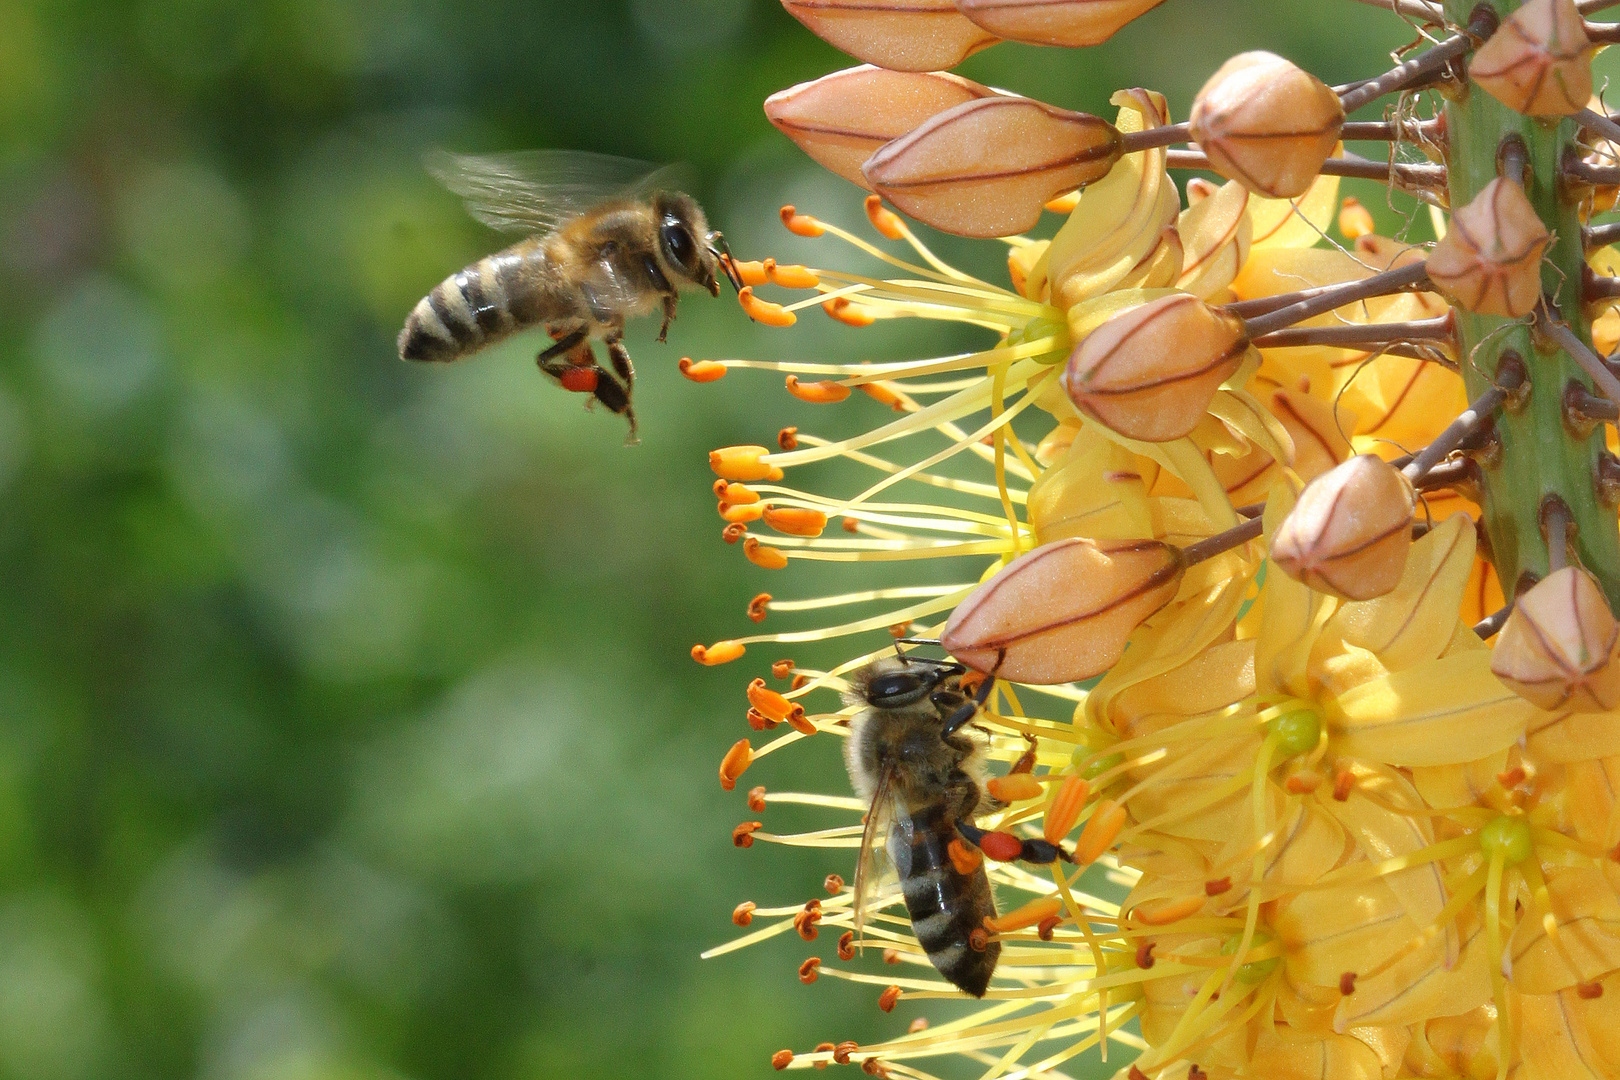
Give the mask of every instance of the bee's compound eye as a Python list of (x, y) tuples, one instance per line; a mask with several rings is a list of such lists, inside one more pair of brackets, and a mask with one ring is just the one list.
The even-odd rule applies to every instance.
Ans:
[(919, 672), (902, 671), (885, 674), (872, 679), (867, 685), (866, 696), (871, 703), (879, 707), (898, 707), (908, 705), (922, 699), (933, 687), (937, 680), (930, 678)]
[(690, 270), (695, 267), (697, 248), (691, 232), (683, 223), (673, 219), (666, 219), (660, 230), (660, 237), (667, 257), (673, 264)]

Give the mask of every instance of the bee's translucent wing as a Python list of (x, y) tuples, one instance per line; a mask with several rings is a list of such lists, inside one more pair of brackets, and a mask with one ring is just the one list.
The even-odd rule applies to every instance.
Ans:
[(886, 769), (881, 775), (865, 819), (852, 889), (852, 902), (853, 928), (857, 942), (862, 940), (868, 907), (883, 877), (885, 847), (895, 816), (895, 810), (890, 771)]
[(645, 195), (673, 179), (674, 167), (660, 168), (638, 160), (579, 151), (541, 150), (487, 155), (460, 155), (438, 150), (428, 155), (425, 164), (430, 174), (463, 199), (471, 216), (497, 230), (545, 234), (609, 198)]

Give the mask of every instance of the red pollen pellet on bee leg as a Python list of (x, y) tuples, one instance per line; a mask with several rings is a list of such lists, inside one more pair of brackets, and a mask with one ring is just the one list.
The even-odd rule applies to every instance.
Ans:
[(580, 367), (576, 366), (565, 370), (559, 378), (560, 384), (567, 390), (580, 393), (594, 393), (598, 384), (598, 371), (593, 367)]
[(985, 833), (978, 846), (985, 856), (998, 862), (1010, 862), (1016, 860), (1023, 850), (1023, 843), (1019, 838), (1008, 833), (998, 831)]

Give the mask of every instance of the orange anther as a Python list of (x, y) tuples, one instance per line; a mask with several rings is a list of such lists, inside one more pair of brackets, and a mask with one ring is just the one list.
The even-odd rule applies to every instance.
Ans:
[(902, 623), (891, 624), (887, 629), (891, 636), (897, 640), (907, 638), (911, 633), (912, 623), (908, 622), (900, 622)]
[(904, 238), (904, 225), (896, 214), (884, 207), (881, 196), (874, 194), (866, 196), (864, 204), (867, 215), (875, 229), (885, 237), (891, 240), (899, 240)]
[(783, 478), (782, 469), (762, 459), (771, 452), (765, 447), (754, 445), (738, 445), (720, 448), (709, 453), (709, 463), (712, 470), (719, 476), (729, 481), (753, 482), (763, 480), (777, 481)]
[(1090, 792), (1089, 782), (1077, 773), (1069, 773), (1057, 788), (1045, 812), (1042, 837), (1049, 842), (1056, 844), (1065, 837), (1077, 822)]
[(1205, 882), (1204, 889), (1206, 895), (1211, 897), (1223, 894), (1233, 888), (1230, 876)]
[(846, 931), (839, 939), (837, 945), (837, 955), (841, 960), (849, 961), (854, 959), (855, 953), (853, 942), (854, 936), (853, 931)]
[(760, 261), (745, 261), (731, 260), (731, 264), (735, 269), (742, 283), (748, 286), (756, 286), (765, 284), (769, 281), (764, 264)]
[(972, 929), (968, 938), (968, 945), (974, 952), (984, 952), (988, 945), (989, 937), (983, 927)]
[(744, 552), (749, 561), (765, 569), (783, 569), (788, 563), (788, 558), (781, 550), (761, 544), (758, 538), (750, 536), (744, 542)]
[[(823, 1042), (816, 1045), (814, 1053), (818, 1054), (829, 1053), (834, 1050), (834, 1044), (830, 1042)], [(818, 1061), (813, 1063), (813, 1069), (822, 1070), (826, 1068), (828, 1063), (825, 1061)]]
[(751, 705), (765, 715), (776, 721), (786, 720), (795, 712), (801, 714), (805, 711), (802, 706), (790, 701), (778, 692), (767, 687), (763, 678), (756, 678), (747, 686), (746, 695)]
[(773, 677), (780, 680), (788, 678), (792, 673), (794, 666), (794, 661), (790, 659), (781, 659), (773, 662), (771, 670)]
[(1149, 1078), (1134, 1064), (1129, 1067), (1128, 1080), (1149, 1080)]
[(791, 451), (798, 448), (797, 434), (798, 430), (796, 426), (788, 426), (780, 429), (777, 438), (779, 448), (784, 451)]
[(1315, 791), (1320, 785), (1324, 778), (1318, 773), (1313, 770), (1299, 769), (1289, 775), (1285, 781), (1285, 789), (1292, 794), (1308, 794)]
[(883, 950), (882, 955), (882, 962), (889, 965), (896, 965), (900, 963), (900, 954), (898, 950), (891, 947)]
[(844, 531), (853, 534), (858, 533), (860, 528), (860, 523), (857, 518), (845, 516), (840, 523)]
[(1187, 1080), (1208, 1080), (1208, 1074), (1195, 1063), (1189, 1066), (1187, 1076)]
[(801, 264), (776, 264), (774, 260), (766, 260), (766, 272), (771, 283), (788, 289), (813, 289), (819, 286), (821, 280), (813, 271)]
[(824, 404), (840, 402), (848, 398), (850, 393), (849, 387), (834, 381), (822, 381), (803, 383), (795, 375), (789, 374), (785, 381), (788, 392), (800, 400), (811, 403)]
[(890, 1073), (877, 1058), (869, 1058), (862, 1061), (862, 1071), (880, 1080), (888, 1080)]
[(1505, 789), (1512, 789), (1523, 783), (1527, 776), (1526, 771), (1521, 767), (1516, 766), (1497, 774), (1496, 781)]
[(1113, 844), (1126, 821), (1126, 810), (1113, 800), (1102, 800), (1096, 806), (1092, 815), (1088, 820), (1076, 845), (1075, 857), (1077, 864), (1086, 865), (1094, 861)]
[(1354, 993), (1357, 976), (1355, 972), (1347, 971), (1340, 975), (1338, 984), (1339, 992), (1344, 996), (1349, 996)]
[(858, 1049), (858, 1044), (853, 1041), (842, 1041), (832, 1048), (834, 1063), (845, 1065), (849, 1063), (851, 1054)]
[(887, 1013), (892, 1011), (901, 995), (901, 988), (896, 985), (890, 985), (882, 991), (878, 1000), (878, 1006), (881, 1011)]
[(756, 731), (764, 731), (776, 727), (779, 722), (768, 717), (751, 706), (747, 712), (746, 717), (749, 727)]
[(829, 316), (846, 325), (856, 328), (868, 327), (877, 320), (866, 306), (853, 304), (847, 297), (838, 297), (821, 303), (821, 307)]
[(729, 504), (723, 501), (717, 505), (721, 518), (731, 524), (744, 525), (760, 519), (763, 514), (763, 505), (759, 502), (739, 504)]
[(1333, 791), (1333, 798), (1338, 801), (1346, 801), (1355, 783), (1355, 776), (1349, 769), (1341, 769), (1335, 776)]
[(874, 399), (898, 412), (909, 412), (916, 411), (918, 407), (910, 397), (895, 389), (891, 384), (883, 382), (868, 382), (860, 384), (860, 389)]
[(983, 856), (978, 850), (965, 843), (959, 838), (952, 838), (947, 847), (947, 853), (958, 874), (968, 876), (975, 872), (983, 863)]
[(731, 505), (754, 504), (760, 502), (760, 495), (753, 489), (743, 484), (721, 480), (716, 482), (716, 495), (722, 501)]
[(1059, 214), (1065, 214), (1072, 213), (1079, 203), (1081, 193), (1077, 190), (1053, 199), (1044, 204), (1044, 208), (1048, 211)]
[(763, 812), (766, 806), (766, 787), (761, 784), (750, 789), (747, 798), (747, 803), (750, 810), (757, 813)]
[(1004, 831), (987, 832), (979, 841), (979, 847), (985, 856), (996, 861), (1005, 862), (1016, 860), (1023, 850), (1023, 842), (1017, 837)]
[(1003, 934), (1009, 933), (1039, 924), (1049, 918), (1056, 917), (1061, 912), (1062, 903), (1059, 897), (1051, 896), (1034, 899), (1007, 913), (994, 917), (985, 917), (984, 927), (991, 932)]
[(1152, 940), (1144, 940), (1138, 945), (1135, 955), (1135, 962), (1137, 967), (1144, 970), (1152, 968), (1156, 961), (1153, 955), (1155, 944)]
[(748, 739), (739, 739), (725, 754), (720, 765), (719, 772), (720, 783), (723, 789), (729, 791), (734, 789), (736, 781), (750, 765), (752, 758), (751, 744)]
[(1603, 996), (1604, 990), (1602, 984), (1597, 982), (1576, 983), (1575, 989), (1578, 997), (1587, 1000), (1594, 1000)]
[(783, 1049), (774, 1053), (771, 1058), (771, 1064), (775, 1070), (780, 1071), (786, 1068), (794, 1060), (794, 1055), (792, 1051), (787, 1049)]
[(715, 666), (733, 661), (745, 654), (745, 646), (738, 642), (730, 640), (724, 640), (708, 646), (700, 644), (692, 646), (691, 655), (694, 660), (707, 666)]
[(1143, 905), (1135, 909), (1131, 914), (1135, 922), (1150, 926), (1160, 926), (1172, 924), (1197, 913), (1203, 906), (1206, 898), (1201, 894), (1195, 894), (1181, 898), (1163, 902), (1151, 906)]
[(799, 690), (808, 684), (810, 680), (808, 675), (800, 673), (794, 675), (790, 685), (790, 690)]
[(982, 672), (969, 671), (960, 678), (959, 687), (963, 694), (974, 695), (986, 677)]
[(732, 522), (724, 527), (722, 531), (722, 540), (728, 544), (735, 544), (746, 536), (748, 532), (747, 525), (742, 522)]
[(818, 935), (819, 931), (815, 924), (822, 918), (820, 911), (802, 910), (794, 916), (793, 922), (796, 929), (802, 939), (808, 941), (814, 940)]
[(826, 876), (824, 880), (824, 887), (827, 892), (832, 895), (836, 895), (843, 890), (845, 883), (841, 875), (834, 873)]
[(818, 977), (818, 969), (822, 960), (818, 957), (811, 957), (804, 961), (798, 969), (798, 976), (801, 982), (808, 984), (814, 983)]
[(753, 913), (758, 905), (751, 901), (744, 901), (736, 906), (732, 914), (732, 922), (741, 928), (750, 925), (753, 919)]
[(1044, 941), (1052, 941), (1055, 930), (1062, 920), (1055, 915), (1042, 920), (1037, 926), (1037, 936)]
[(787, 716), (786, 721), (796, 731), (802, 735), (814, 735), (818, 730), (814, 722), (807, 717), (802, 708), (798, 708)]
[(799, 214), (792, 204), (782, 206), (779, 212), (784, 226), (797, 235), (810, 238), (819, 237), (825, 232), (825, 226), (815, 218), (808, 215)]
[(827, 516), (822, 512), (808, 508), (767, 505), (764, 506), (762, 515), (765, 524), (776, 531), (789, 535), (808, 537), (815, 537), (821, 535), (827, 523)]
[(1040, 797), (1044, 792), (1044, 786), (1030, 774), (1022, 772), (1016, 772), (1004, 776), (991, 778), (986, 785), (991, 796), (1005, 803), (1012, 803)]
[(919, 1016), (912, 1021), (908, 1026), (908, 1034), (915, 1034), (927, 1029), (928, 1025), (928, 1021), (926, 1017)]
[(732, 836), (733, 842), (736, 847), (743, 848), (751, 847), (754, 842), (752, 834), (764, 825), (761, 821), (741, 822), (733, 829)]
[(722, 363), (710, 360), (694, 361), (687, 357), (682, 357), (678, 363), (680, 373), (689, 380), (699, 383), (712, 382), (724, 377), (728, 368)]
[(752, 599), (747, 608), (747, 615), (750, 620), (757, 623), (763, 622), (766, 617), (769, 604), (773, 598), (769, 593), (761, 592)]
[(748, 316), (754, 320), (775, 327), (791, 327), (796, 321), (796, 316), (793, 312), (787, 311), (783, 305), (757, 298), (754, 293), (752, 286), (745, 286), (738, 292), (738, 302)]

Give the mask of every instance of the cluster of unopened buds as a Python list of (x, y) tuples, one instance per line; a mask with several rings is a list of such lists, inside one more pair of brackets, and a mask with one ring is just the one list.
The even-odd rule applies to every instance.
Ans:
[[(760, 759), (808, 738), (847, 737), (861, 701), (838, 708), (830, 696), (913, 637), (938, 642), (930, 681), (981, 704), (971, 723), (993, 766), (977, 809), (958, 820), (948, 859), (963, 878), (987, 869), (1001, 902), (960, 944), (999, 957), (980, 1011), (930, 1027), (922, 1016), (888, 1040), (776, 1053), (776, 1069), (856, 1063), (875, 1076), (926, 1077), (929, 1058), (963, 1057), (985, 1078), (1048, 1075), (1087, 1052), (1128, 1078), (1620, 1078), (1620, 464), (1614, 426), (1620, 414), (1620, 224), (1601, 223), (1620, 190), (1620, 129), (1593, 95), (1593, 55), (1620, 30), (1588, 19), (1599, 0), (1369, 0), (1412, 26), (1415, 44), (1387, 73), (1333, 88), (1272, 53), (1243, 53), (1216, 69), (1178, 124), (1157, 92), (1119, 90), (1112, 121), (988, 88), (943, 70), (999, 40), (1093, 47), (1162, 0), (782, 0), (808, 28), (865, 63), (771, 96), (766, 115), (818, 163), (863, 188), (876, 241), (786, 206), (782, 222), (798, 236), (837, 238), (894, 269), (890, 277), (772, 262), (735, 262), (750, 316), (783, 327), (812, 305), (852, 327), (903, 317), (963, 322), (985, 336), (979, 350), (916, 360), (825, 363), (683, 360), (689, 378), (714, 382), (733, 368), (775, 369), (804, 403), (879, 401), (881, 423), (843, 440), (785, 427), (774, 446), (728, 446), (710, 455), (725, 539), (766, 572), (803, 560), (867, 564), (849, 593), (787, 600), (761, 592), (746, 613), (757, 624), (797, 612), (852, 612), (820, 627), (736, 638), (693, 649), (703, 664), (739, 662), (751, 646), (859, 640), (841, 662), (820, 666), (780, 659), (747, 686), (748, 725), (771, 741), (738, 740), (719, 767), (727, 791)], [(710, 956), (796, 930), (803, 942), (837, 929), (837, 951), (799, 966), (804, 983), (830, 975), (880, 988), (878, 1006), (960, 995), (890, 889), (870, 901), (862, 926), (852, 857), (809, 904), (735, 909), (745, 933)], [(828, 792), (751, 792), (735, 843), (823, 844), (851, 857), (871, 803)], [(1009, 286), (973, 278), (938, 258), (905, 220), (1006, 245)], [(1340, 177), (1381, 181), (1392, 206), (1426, 212), (1437, 240), (1382, 236)], [(870, 471), (861, 490), (827, 495), (787, 478), (834, 460)], [(806, 835), (767, 830), (770, 806), (814, 806), (840, 820)], [(1050, 212), (1062, 219), (1050, 241), (1022, 237)], [(906, 975), (862, 963), (865, 944)]]

